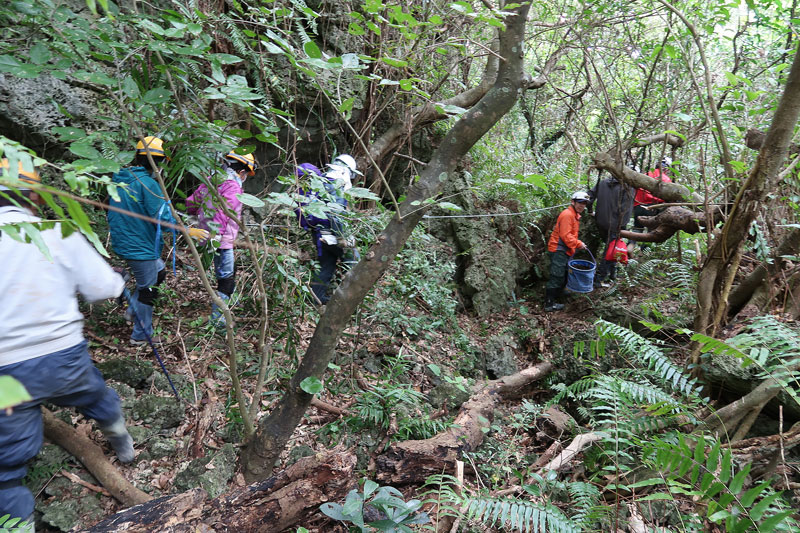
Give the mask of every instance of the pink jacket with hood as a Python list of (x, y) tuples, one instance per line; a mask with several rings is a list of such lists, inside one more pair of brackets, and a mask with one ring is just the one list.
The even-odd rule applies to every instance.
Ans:
[[(210, 194), (207, 185), (201, 184), (193, 194), (186, 199), (186, 207), (189, 214), (198, 215), (199, 227), (207, 230), (219, 239), (221, 249), (232, 249), (238, 234), (239, 227), (236, 221), (227, 216), (222, 208), (214, 205), (215, 197)], [(226, 168), (227, 177), (217, 188), (218, 195), (236, 215), (240, 219), (243, 205), (237, 196), (242, 193), (242, 182), (232, 169)], [(209, 177), (207, 181), (211, 181), (214, 177)]]

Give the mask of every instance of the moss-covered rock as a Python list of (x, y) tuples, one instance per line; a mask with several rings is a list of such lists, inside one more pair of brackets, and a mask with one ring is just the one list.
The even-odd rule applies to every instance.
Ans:
[(146, 395), (133, 402), (129, 410), (130, 416), (136, 420), (160, 429), (165, 429), (177, 427), (183, 419), (185, 413), (182, 405), (176, 401), (175, 397), (163, 397), (151, 395)]
[(215, 498), (227, 490), (228, 484), (234, 475), (237, 456), (235, 448), (232, 444), (226, 444), (218, 451), (205, 457), (196, 459), (188, 463), (175, 477), (174, 486), (177, 491), (185, 491), (200, 486), (207, 492), (210, 498)]
[(485, 351), (485, 357), (486, 373), (490, 379), (496, 379), (505, 376), (514, 374), (519, 371), (514, 350), (519, 348), (513, 336), (505, 334), (490, 337), (486, 342)]
[(136, 388), (142, 387), (152, 375), (154, 370), (153, 365), (149, 362), (129, 357), (112, 359), (99, 363), (96, 365), (105, 378), (126, 384), (131, 387)]
[(469, 399), (470, 393), (464, 384), (460, 385), (445, 380), (434, 387), (428, 394), (428, 401), (435, 409), (440, 409), (446, 405), (448, 410), (452, 412), (458, 410), (463, 403)]
[[(100, 495), (94, 493), (86, 494), (87, 489), (61, 476), (52, 479), (45, 488), (45, 494), (54, 497), (44, 501), (37, 501), (35, 509), (42, 514), (41, 521), (61, 531), (69, 531), (78, 526), (81, 520), (91, 524), (105, 517), (105, 512), (101, 505)], [(84, 479), (91, 483), (98, 483), (90, 476), (83, 474)]]
[(312, 456), (314, 455), (314, 450), (310, 447), (306, 445), (300, 445), (292, 448), (289, 453), (286, 462), (286, 466), (292, 465), (302, 458)]

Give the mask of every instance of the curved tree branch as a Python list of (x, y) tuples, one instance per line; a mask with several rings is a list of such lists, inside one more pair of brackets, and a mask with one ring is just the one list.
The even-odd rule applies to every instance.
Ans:
[(262, 479), (269, 476), (279, 455), (308, 407), (312, 397), (300, 388), (301, 381), (310, 377), (323, 378), (340, 337), (354, 312), (400, 251), (425, 212), (417, 207), (418, 203), (437, 196), (463, 156), (484, 135), (514, 106), (521, 90), (530, 82), (524, 71), (524, 51), (525, 21), (531, 4), (525, 3), (511, 10), (512, 15), (507, 18), (505, 31), (500, 33), (500, 55), (505, 59), (500, 66), (494, 85), (477, 104), (464, 114), (445, 137), (416, 182), (409, 190), (407, 200), (400, 205), (400, 217), (394, 217), (362, 260), (347, 274), (327, 305), (296, 373), (290, 381), (287, 391), (270, 414), (262, 419), (255, 434), (242, 454), (242, 467), (247, 480)]

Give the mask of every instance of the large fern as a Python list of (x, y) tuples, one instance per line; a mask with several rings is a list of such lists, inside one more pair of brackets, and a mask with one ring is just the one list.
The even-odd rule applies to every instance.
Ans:
[(602, 320), (598, 320), (595, 324), (600, 338), (604, 340), (614, 340), (618, 342), (621, 352), (637, 359), (643, 364), (654, 370), (664, 384), (668, 385), (685, 397), (698, 399), (700, 395), (700, 389), (697, 384), (697, 380), (685, 374), (683, 368), (673, 363), (671, 359), (652, 341), (643, 337), (626, 327)]
[(689, 437), (679, 433), (674, 441), (655, 439), (645, 451), (644, 459), (664, 476), (643, 481), (628, 487), (644, 486), (648, 484), (664, 484), (667, 491), (658, 495), (651, 495), (641, 499), (672, 499), (676, 494), (687, 495), (700, 502), (699, 509), (705, 508), (705, 517), (710, 523), (724, 524), (726, 532), (758, 531), (766, 533), (781, 525), (796, 526), (795, 521), (789, 517), (793, 513), (780, 498), (780, 493), (771, 491), (769, 481), (765, 481), (745, 490), (745, 486), (750, 470), (750, 464), (738, 469), (731, 450), (724, 447), (719, 439), (707, 439), (702, 436)]
[(751, 320), (747, 328), (737, 335), (727, 340), (721, 340), (698, 333), (692, 334), (692, 340), (699, 343), (703, 352), (719, 354), (739, 360), (743, 368), (751, 366), (758, 368), (757, 378), (775, 380), (775, 386), (780, 388), (800, 404), (800, 334), (794, 329), (771, 316), (761, 316)]

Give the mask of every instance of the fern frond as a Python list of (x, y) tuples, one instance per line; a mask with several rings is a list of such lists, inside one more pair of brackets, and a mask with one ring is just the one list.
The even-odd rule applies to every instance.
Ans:
[(468, 519), (480, 521), (488, 526), (508, 527), (513, 531), (524, 531), (534, 533), (562, 532), (569, 533), (581, 531), (580, 524), (566, 516), (562, 511), (552, 504), (544, 503), (537, 503), (515, 499), (467, 498), (464, 502), (464, 514)]
[(599, 319), (595, 324), (600, 338), (613, 339), (619, 343), (623, 352), (635, 358), (655, 371), (664, 384), (670, 386), (688, 398), (698, 399), (700, 395), (700, 389), (697, 385), (697, 380), (684, 374), (683, 369), (674, 364), (653, 342), (622, 326)]

